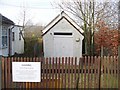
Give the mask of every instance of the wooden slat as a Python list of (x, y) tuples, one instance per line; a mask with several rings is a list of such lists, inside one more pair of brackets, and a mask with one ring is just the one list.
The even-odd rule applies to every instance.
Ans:
[(82, 74), (82, 69), (85, 73), (84, 67), (85, 63), (84, 64), (85, 60), (84, 57), (82, 58), (80, 58), (79, 65), (80, 70), (79, 71), (79, 75), (80, 79), (79, 77), (80, 86), (77, 87), (81, 88), (85, 88), (84, 87), (83, 83), (85, 83), (80, 81), (83, 80), (84, 82), (84, 78), (80, 78), (85, 76)]
[(45, 74), (46, 70), (46, 58), (44, 58), (44, 79), (43, 80), (44, 84), (44, 88), (46, 88), (46, 72)]
[(94, 88), (94, 74), (93, 76), (94, 72), (93, 74), (94, 68), (93, 67), (94, 65), (93, 56), (91, 56), (91, 66), (90, 64), (91, 68), (91, 88)]
[(52, 86), (54, 89), (54, 82), (53, 84), (54, 80), (54, 58), (52, 58)]
[(106, 69), (107, 73), (106, 71), (107, 75), (106, 73), (107, 77), (107, 87), (105, 88), (109, 88), (109, 81), (108, 83), (109, 79), (109, 76), (108, 78), (109, 72), (109, 68), (108, 64), (109, 60), (109, 57), (106, 57), (106, 67), (107, 71)]
[(5, 62), (5, 58), (2, 57), (2, 88), (6, 87), (4, 85), (5, 81), (5, 77), (3, 76), (5, 76), (4, 71), (5, 73), (5, 66), (4, 68), (5, 64), (4, 66)]
[(8, 68), (7, 62), (7, 58), (5, 58), (5, 88), (8, 88), (8, 84), (7, 79), (8, 79), (7, 74), (7, 66)]
[(90, 84), (89, 86), (90, 82), (90, 57), (88, 55), (88, 82), (87, 80), (88, 84), (88, 88), (90, 88)]
[(75, 68), (74, 77), (75, 77), (74, 80), (74, 88), (76, 88), (76, 82), (77, 80), (76, 75), (76, 71), (77, 61), (77, 57), (75, 57), (75, 61), (74, 70)]
[(97, 67), (98, 71), (98, 78), (97, 76), (98, 80), (97, 78), (98, 87), (96, 88), (100, 88), (101, 80), (100, 81), (101, 77), (100, 79), (101, 75), (100, 76), (101, 72), (100, 65), (101, 61), (101, 57), (98, 57), (98, 64), (97, 62), (98, 68)]
[(110, 78), (111, 82), (109, 82), (109, 88), (112, 88), (113, 86), (113, 78), (112, 80), (113, 76), (113, 67), (114, 69), (113, 64), (113, 59), (111, 55), (110, 57), (108, 56), (110, 61), (109, 62), (108, 64), (111, 66), (109, 67), (110, 73)]
[[(115, 77), (115, 59), (116, 58), (112, 57), (113, 68), (112, 73), (113, 73), (113, 77)], [(115, 88), (115, 80), (113, 80), (113, 88)]]
[(58, 58), (56, 56), (55, 63), (55, 82), (54, 80), (55, 84), (55, 88), (58, 88), (58, 82), (57, 78), (58, 80), (57, 75), (57, 62)]
[(95, 57), (95, 86), (94, 84), (95, 88), (98, 88), (98, 73), (97, 75), (98, 71), (98, 57)]
[(49, 64), (49, 68), (48, 66), (49, 72), (49, 81), (48, 79), (49, 84), (49, 88), (53, 87), (51, 85), (51, 77), (52, 75), (50, 69), (51, 71), (51, 64), (52, 66), (51, 62), (51, 58), (50, 56), (48, 60)]
[[(81, 86), (80, 82), (81, 77), (80, 76), (80, 71), (82, 64), (81, 65), (82, 60), (83, 59), (79, 58), (78, 69), (78, 71), (77, 76), (78, 74), (77, 80), (77, 84), (76, 89), (80, 88), (79, 85)], [(81, 62), (80, 63), (80, 61), (81, 61)], [(82, 88), (83, 87), (81, 87), (81, 88)]]
[[(112, 58), (111, 56), (113, 65), (112, 72), (112, 77), (116, 78), (115, 77), (114, 75), (115, 73), (114, 74), (115, 65), (114, 61), (115, 62), (114, 60), (114, 55)], [(115, 88), (114, 81), (115, 83), (115, 78), (112, 83), (112, 88)]]
[[(119, 60), (117, 59), (119, 59), (117, 55), (116, 60), (117, 64), (116, 67), (117, 70), (116, 71), (117, 80), (118, 78), (119, 80), (119, 75), (120, 71), (119, 68), (120, 70), (119, 65)], [(119, 88), (119, 83), (120, 85), (119, 81), (118, 79), (118, 81), (117, 88)]]
[[(13, 88), (14, 83), (13, 83), (12, 77), (11, 80), (12, 80), (12, 82), (11, 82), (11, 88)], [(13, 57), (11, 58), (11, 66), (12, 66), (12, 62), (14, 61)], [(12, 71), (12, 67), (11, 67), (11, 71)], [(12, 74), (12, 73), (11, 73)], [(11, 75), (12, 76), (12, 75)]]
[(8, 83), (7, 87), (10, 88), (10, 58), (8, 57), (6, 61), (8, 62), (6, 62), (7, 66), (7, 85)]
[(61, 81), (60, 74), (61, 76), (60, 71), (60, 58), (59, 56), (58, 63), (58, 88), (62, 87), (61, 86)]
[[(84, 58), (80, 58), (79, 65), (80, 70), (79, 71), (79, 75), (80, 79), (79, 77), (80, 83), (80, 88), (81, 88), (85, 87), (83, 85), (83, 78), (81, 77), (84, 77), (82, 73), (83, 73), (83, 63), (82, 63)], [(80, 71), (81, 69), (81, 73)]]
[(76, 87), (76, 89), (80, 89), (79, 88), (80, 83), (79, 85), (80, 79), (80, 58), (78, 58), (77, 61), (77, 70), (78, 68), (77, 74)]
[(104, 76), (105, 72), (105, 67), (104, 63), (104, 59), (105, 58), (101, 59), (101, 79), (102, 77), (101, 82), (101, 87), (105, 87), (104, 81), (105, 83), (105, 77), (104, 79), (105, 75)]
[(9, 71), (10, 66), (9, 61), (9, 57), (7, 57), (7, 62), (6, 60), (7, 68), (7, 88), (9, 88), (9, 82), (10, 84), (9, 80), (10, 82)]
[(95, 68), (94, 67), (95, 63), (95, 59), (93, 55), (93, 66), (92, 64), (93, 70), (93, 78), (92, 76), (93, 82), (93, 89), (94, 87), (94, 80), (95, 82), (94, 78)]
[[(45, 79), (46, 77), (45, 81), (49, 80), (48, 79), (48, 69), (47, 71), (48, 67), (48, 59), (47, 57), (45, 61), (46, 61), (45, 67), (46, 66), (45, 70), (46, 68), (46, 74)], [(46, 88), (48, 88), (48, 82), (46, 82)]]
[(71, 87), (74, 88), (73, 81), (74, 80), (73, 77), (73, 68), (74, 70), (73, 65), (73, 58), (72, 56), (71, 63), (71, 72), (72, 70), (71, 77)]
[(98, 55), (96, 62), (97, 60), (96, 65), (96, 88), (99, 88), (99, 75), (100, 69), (99, 71), (100, 65), (99, 66), (100, 62), (100, 57)]
[(96, 56), (95, 55), (94, 67), (94, 88), (97, 88), (97, 64), (98, 60)]
[(64, 76), (64, 87), (65, 89), (67, 84), (66, 81), (66, 73), (67, 67), (66, 69), (67, 63), (67, 57), (65, 57), (65, 61), (64, 68), (65, 71)]
[(108, 81), (109, 80), (108, 75), (109, 70), (108, 63), (108, 57), (106, 56), (104, 56), (105, 64), (104, 62), (105, 66), (105, 88), (108, 88), (108, 84), (109, 86)]
[[(108, 79), (109, 79), (111, 80), (110, 75), (110, 62), (109, 64), (110, 60), (110, 57), (107, 56), (107, 71), (108, 69), (107, 75)], [(110, 81), (108, 80), (107, 83), (108, 83), (108, 87), (106, 88), (110, 88)]]
[(70, 62), (70, 56), (68, 59), (68, 88), (72, 88), (71, 87), (70, 83), (71, 85), (70, 80), (71, 76), (70, 71), (70, 65), (71, 67)]
[(41, 83), (41, 88), (44, 88), (44, 75), (45, 77), (44, 73), (45, 75), (44, 71), (45, 73), (44, 69), (45, 63), (44, 62), (44, 58), (40, 58), (42, 59), (42, 64), (41, 62), (42, 66), (42, 74), (41, 72), (42, 76)]
[(101, 87), (105, 88), (104, 87), (105, 83), (104, 85), (105, 79), (104, 81), (105, 73), (105, 68), (104, 63), (104, 59), (105, 58), (101, 59)]
[[(41, 75), (40, 78), (41, 76), (41, 81), (42, 79), (42, 70), (41, 72), (42, 68), (42, 62), (41, 57), (38, 57), (38, 62), (41, 62), (41, 67), (40, 65), (41, 69), (40, 67), (41, 71), (40, 69), (41, 73), (40, 71)], [(41, 88), (41, 82), (38, 82), (38, 88)], [(33, 89), (32, 85), (31, 86)]]
[(116, 67), (118, 66), (117, 61), (118, 60), (116, 56), (113, 57), (114, 65), (114, 76), (112, 77), (116, 77), (116, 80), (114, 80), (114, 84), (114, 88), (117, 88), (115, 87), (116, 85), (117, 87), (116, 82), (119, 82), (117, 80), (118, 76), (117, 78), (117, 71), (116, 73), (117, 69)]
[[(86, 71), (87, 67), (86, 69), (87, 64), (87, 60), (86, 55), (84, 59), (85, 61), (85, 66), (84, 64), (85, 73), (83, 77), (84, 77), (84, 88), (86, 88)], [(83, 82), (82, 81), (82, 83), (83, 83)]]
[[(111, 66), (112, 64), (111, 69), (111, 77), (115, 78), (114, 77), (114, 57), (112, 56), (110, 57), (111, 61)], [(111, 86), (112, 89), (114, 86), (114, 79), (112, 79)]]
[[(22, 61), (27, 62), (25, 61), (29, 62), (33, 61), (38, 62), (41, 60), (37, 58), (32, 60), (31, 58), (17, 58), (19, 59), (13, 58), (3, 58), (2, 61), (2, 72), (5, 72), (3, 73), (2, 74), (2, 87), (9, 88), (14, 86), (14, 88), (29, 88), (27, 89), (34, 88), (44, 88), (48, 87), (55, 88), (61, 88), (59, 87), (66, 88), (76, 88), (78, 79), (79, 79), (78, 77), (80, 76), (80, 86), (78, 87), (83, 88), (83, 84), (85, 89), (86, 87), (90, 88), (95, 87), (93, 88), (98, 88), (99, 84), (99, 79), (101, 79), (100, 87), (107, 88), (115, 88), (117, 87), (116, 82), (117, 80), (112, 79), (115, 77), (118, 78), (118, 57), (112, 57), (114, 56), (108, 57), (110, 56), (106, 57), (105, 56), (102, 60), (100, 57), (89, 57), (88, 55), (88, 60), (86, 56), (84, 59), (84, 69), (82, 69), (82, 67), (81, 62), (78, 67), (77, 63), (77, 59), (72, 57), (73, 58), (62, 58), (62, 63), (60, 62), (61, 58), (56, 58), (55, 61), (53, 57), (49, 62), (48, 64), (48, 59), (44, 59), (42, 63), (42, 82), (38, 83), (29, 83), (31, 82), (24, 83), (20, 83), (12, 82), (12, 73), (11, 75), (12, 61), (18, 62), (17, 61), (21, 62)], [(100, 73), (100, 58), (101, 60), (101, 76)], [(111, 81), (109, 83), (109, 80), (113, 80)], [(53, 63), (50, 63), (51, 60), (52, 62)], [(74, 64), (73, 62), (74, 60)], [(52, 69), (52, 73), (51, 71)], [(105, 83), (102, 83), (103, 82)]]
[(106, 66), (107, 57), (105, 55), (103, 59), (104, 61), (104, 88), (108, 87), (107, 86), (107, 81), (106, 83), (107, 79), (107, 66), (106, 68), (107, 64)]
[(64, 57), (62, 57), (62, 88), (64, 88), (64, 83), (65, 85), (64, 80), (64, 70), (63, 72), (64, 68)]
[(109, 86), (111, 86), (111, 82), (109, 80), (111, 80), (111, 71), (110, 73), (111, 69), (111, 60), (109, 56), (107, 56), (108, 60), (107, 64), (108, 70), (108, 79), (109, 77), (108, 83), (108, 88), (112, 88)]

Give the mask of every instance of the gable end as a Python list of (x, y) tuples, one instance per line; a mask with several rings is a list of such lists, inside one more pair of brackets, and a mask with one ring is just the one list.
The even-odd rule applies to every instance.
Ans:
[(63, 16), (74, 28), (81, 34), (83, 35), (78, 28), (75, 27), (67, 18)]
[(71, 25), (81, 34), (83, 35), (78, 28), (77, 28), (64, 16), (63, 16), (52, 26), (44, 33), (41, 35), (43, 36), (48, 32), (57, 24), (64, 18), (66, 20), (67, 20), (68, 23), (69, 21), (70, 25)]
[(50, 29), (52, 29), (57, 23), (63, 19), (63, 17), (61, 18), (51, 27), (43, 34), (41, 35), (44, 36), (48, 31), (49, 33)]

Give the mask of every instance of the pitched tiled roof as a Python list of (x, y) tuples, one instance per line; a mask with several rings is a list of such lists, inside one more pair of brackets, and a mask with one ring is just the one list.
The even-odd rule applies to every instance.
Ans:
[(6, 17), (0, 14), (2, 17), (2, 24), (7, 24), (14, 25), (14, 22)]

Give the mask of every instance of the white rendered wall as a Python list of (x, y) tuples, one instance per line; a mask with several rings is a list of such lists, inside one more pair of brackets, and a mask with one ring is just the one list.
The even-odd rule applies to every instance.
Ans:
[(24, 41), (22, 37), (21, 36), (21, 40), (19, 40), (19, 33), (20, 33), (19, 29), (20, 27), (15, 26), (12, 30), (13, 33), (14, 31), (15, 37), (14, 41), (12, 41), (12, 55), (16, 54), (14, 53), (20, 54), (24, 53)]
[[(72, 39), (73, 37), (73, 57), (81, 57), (82, 55), (82, 43), (83, 37), (72, 25), (68, 22), (67, 21), (67, 20), (63, 18), (60, 22), (58, 22), (53, 28), (52, 27), (50, 31), (46, 33), (43, 37), (43, 41), (44, 53), (44, 57), (56, 57), (54, 53), (54, 40), (55, 36), (53, 35), (55, 31), (56, 32), (72, 32), (73, 34)], [(80, 41), (78, 42), (75, 41), (78, 39), (80, 39)], [(58, 43), (58, 49), (59, 47), (60, 43), (59, 45)], [(69, 51), (64, 51), (67, 52), (71, 52)]]

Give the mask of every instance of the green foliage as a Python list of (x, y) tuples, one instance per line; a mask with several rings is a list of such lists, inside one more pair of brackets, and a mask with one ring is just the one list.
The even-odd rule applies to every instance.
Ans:
[(37, 42), (38, 44), (37, 51), (39, 52), (37, 52), (40, 57), (42, 54), (42, 39), (37, 37), (26, 37), (25, 40), (26, 40), (25, 49), (25, 56), (28, 56), (33, 57), (34, 55), (34, 46)]

